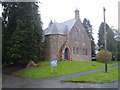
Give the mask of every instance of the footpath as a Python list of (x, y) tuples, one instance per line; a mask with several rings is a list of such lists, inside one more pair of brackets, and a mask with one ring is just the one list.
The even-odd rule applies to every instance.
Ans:
[[(60, 82), (63, 80), (69, 78), (71, 78), (86, 74), (99, 71), (102, 70), (104, 70), (104, 68), (96, 70), (95, 70), (84, 72), (73, 74), (64, 76), (56, 77), (49, 78), (35, 79), (26, 78), (18, 76), (11, 75), (3, 73), (3, 77), (2, 75), (3, 79), (2, 86), (4, 88), (118, 88), (118, 81), (116, 81), (109, 83), (103, 83), (105, 84), (99, 83), (82, 83), (66, 82)], [(111, 66), (113, 67), (108, 67), (108, 69), (117, 67), (119, 66)]]
[[(81, 75), (88, 74), (89, 73), (96, 72), (102, 70), (104, 70), (104, 68), (100, 69), (90, 71), (82, 72), (74, 74), (64, 76), (56, 77), (51, 78), (53, 79), (64, 80), (64, 79), (77, 77)], [(118, 66), (114, 66), (108, 67), (108, 69), (113, 68), (120, 66), (120, 65), (116, 65)]]

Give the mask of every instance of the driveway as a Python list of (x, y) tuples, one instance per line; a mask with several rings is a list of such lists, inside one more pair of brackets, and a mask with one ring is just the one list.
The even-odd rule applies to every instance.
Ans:
[[(105, 84), (99, 83), (80, 83), (76, 82), (78, 83), (70, 82), (62, 82), (60, 81), (65, 79), (74, 77), (82, 75), (89, 73), (96, 72), (96, 71), (105, 70), (103, 69), (98, 69), (100, 70), (95, 70), (91, 71), (78, 73), (76, 74), (69, 75), (57, 77), (48, 78), (38, 79), (34, 79), (26, 78), (18, 76), (8, 75), (10, 74), (4, 74), (3, 72), (2, 78), (3, 76), (3, 80), (2, 84), (3, 88), (118, 88), (118, 81), (116, 81), (109, 83), (103, 83)], [(116, 66), (112, 66), (114, 67), (109, 67), (111, 68), (118, 67)]]

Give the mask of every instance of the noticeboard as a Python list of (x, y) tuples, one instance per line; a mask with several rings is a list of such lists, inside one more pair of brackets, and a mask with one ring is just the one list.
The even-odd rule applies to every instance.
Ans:
[(50, 66), (57, 66), (57, 60), (50, 60)]

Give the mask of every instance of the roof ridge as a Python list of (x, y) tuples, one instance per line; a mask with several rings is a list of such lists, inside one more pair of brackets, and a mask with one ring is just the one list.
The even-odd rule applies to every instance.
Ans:
[(62, 34), (67, 35), (71, 30), (76, 21), (76, 19), (72, 19), (68, 20), (64, 22), (60, 23), (56, 22), (52, 23), (54, 24), (47, 28), (47, 29), (45, 33), (45, 35), (52, 34)]

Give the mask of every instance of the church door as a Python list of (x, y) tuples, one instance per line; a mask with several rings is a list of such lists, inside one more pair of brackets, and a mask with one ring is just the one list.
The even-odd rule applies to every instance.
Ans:
[(66, 48), (64, 52), (64, 59), (68, 59), (68, 48)]

